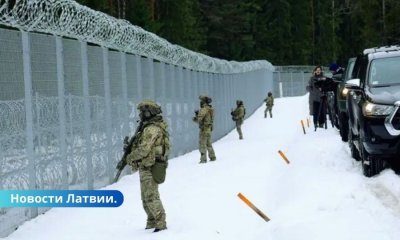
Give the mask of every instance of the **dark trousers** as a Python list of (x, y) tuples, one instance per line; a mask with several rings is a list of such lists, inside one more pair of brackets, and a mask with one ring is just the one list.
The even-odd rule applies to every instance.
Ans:
[(314, 101), (313, 104), (313, 120), (314, 126), (318, 125), (322, 125), (325, 123), (326, 119), (326, 107), (323, 101), (319, 102), (318, 101)]

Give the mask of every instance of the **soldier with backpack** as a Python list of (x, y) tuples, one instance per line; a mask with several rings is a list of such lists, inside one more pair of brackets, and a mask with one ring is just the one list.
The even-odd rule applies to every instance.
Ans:
[(272, 110), (274, 103), (274, 98), (272, 94), (272, 92), (268, 92), (268, 94), (267, 98), (264, 99), (264, 101), (266, 104), (266, 108), (264, 112), (264, 118), (267, 118), (267, 115), (268, 111), (271, 119), (272, 117)]
[(246, 112), (246, 110), (244, 106), (243, 101), (237, 99), (236, 104), (237, 105), (236, 109), (231, 111), (232, 120), (235, 121), (236, 127), (236, 129), (239, 135), (239, 139), (242, 140), (243, 138), (242, 129), (241, 131), (241, 126), (243, 123)]
[(212, 142), (211, 137), (213, 129), (214, 111), (213, 107), (211, 105), (212, 99), (207, 96), (200, 96), (200, 110), (195, 111), (196, 116), (192, 118), (194, 122), (198, 123), (200, 131), (199, 134), (199, 150), (201, 155), (199, 163), (207, 163), (207, 151), (210, 161), (215, 161), (216, 159), (214, 150), (212, 146)]
[(137, 108), (140, 112), (140, 129), (138, 129), (131, 147), (131, 151), (127, 157), (126, 163), (131, 166), (134, 171), (138, 170), (140, 179), (141, 195), (143, 207), (147, 215), (147, 220), (146, 229), (150, 229), (154, 228), (156, 232), (167, 229), (166, 220), (166, 215), (160, 197), (158, 189), (158, 185), (164, 182), (166, 173), (166, 169), (168, 165), (168, 158), (170, 147), (169, 137), (167, 125), (163, 119), (161, 113), (161, 107), (156, 103), (149, 100), (145, 100), (139, 104)]

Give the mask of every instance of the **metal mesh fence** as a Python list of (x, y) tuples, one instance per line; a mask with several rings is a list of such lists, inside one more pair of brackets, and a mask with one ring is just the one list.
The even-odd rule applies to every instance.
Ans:
[[(291, 67), (291, 71), (282, 67), (272, 73), (274, 67), (267, 61), (236, 62), (212, 58), (172, 44), (140, 28), (79, 5), (72, 0), (22, 0), (16, 1), (0, 0), (0, 24), (15, 27), (22, 31), (0, 29), (0, 190), (39, 189), (95, 189), (110, 183), (114, 173), (115, 166), (122, 154), (122, 141), (125, 135), (131, 135), (136, 127), (138, 118), (137, 104), (144, 99), (154, 99), (161, 105), (164, 117), (168, 123), (172, 146), (171, 158), (191, 151), (198, 148), (198, 126), (190, 121), (199, 105), (198, 95), (206, 94), (212, 98), (215, 111), (214, 141), (222, 137), (235, 127), (229, 114), (237, 99), (243, 100), (249, 116), (260, 106), (268, 91), (273, 91), (276, 97), (303, 95), (311, 71)], [(0, 208), (0, 236), (5, 236), (26, 220), (48, 210), (33, 208)], [(31, 33), (30, 31), (42, 32), (50, 34)]]
[[(307, 94), (306, 86), (308, 85), (310, 77), (312, 76), (312, 73), (315, 66), (275, 66), (275, 69), (273, 73), (273, 80), (274, 84), (273, 89), (273, 93), (275, 97), (282, 97), (301, 96)], [(322, 70), (330, 75), (327, 67), (322, 67)]]
[[(213, 140), (217, 140), (233, 129), (234, 125), (230, 117), (230, 109), (235, 106), (236, 99), (242, 99), (245, 103), (249, 115), (259, 107), (267, 92), (273, 89), (272, 72), (268, 69), (258, 69), (241, 73), (215, 73), (198, 71), (136, 55), (116, 51), (103, 47), (91, 45), (83, 41), (68, 39), (50, 35), (20, 31), (0, 29), (0, 190), (37, 189), (95, 189), (109, 184), (114, 174), (115, 166), (122, 154), (122, 141), (125, 135), (131, 135), (136, 127), (138, 118), (137, 104), (144, 99), (154, 99), (162, 105), (163, 114), (169, 125), (172, 147), (171, 158), (198, 149), (198, 126), (191, 121), (195, 111), (199, 106), (198, 95), (207, 94), (212, 98), (216, 116)], [(47, 210), (43, 208), (1, 208), (0, 213), (0, 235), (6, 235), (24, 221)]]

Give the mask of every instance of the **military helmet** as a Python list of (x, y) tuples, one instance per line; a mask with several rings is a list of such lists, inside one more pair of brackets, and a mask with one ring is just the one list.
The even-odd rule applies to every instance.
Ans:
[(152, 116), (154, 116), (162, 113), (161, 108), (162, 107), (155, 102), (151, 100), (145, 100), (140, 103), (139, 104), (137, 107), (138, 110), (144, 113), (146, 113)]
[(272, 96), (272, 92), (268, 92), (268, 96)]
[(241, 100), (236, 100), (236, 103), (238, 106), (243, 105), (243, 101)]
[(213, 100), (209, 97), (205, 95), (200, 95), (199, 97), (200, 101), (205, 103), (210, 104), (212, 101)]

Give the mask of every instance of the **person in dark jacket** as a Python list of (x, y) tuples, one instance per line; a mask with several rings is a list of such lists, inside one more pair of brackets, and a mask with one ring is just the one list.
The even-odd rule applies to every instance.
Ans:
[(320, 83), (326, 79), (322, 71), (322, 67), (320, 66), (316, 66), (313, 71), (313, 73), (311, 77), (310, 78), (309, 83), (307, 87), (309, 94), (310, 110), (313, 116), (313, 121), (315, 129), (316, 131), (317, 127), (323, 127), (325, 123), (326, 119), (326, 106), (324, 106), (324, 101), (326, 97), (323, 91), (322, 90), (321, 85)]

